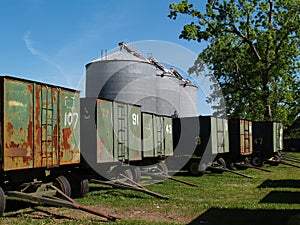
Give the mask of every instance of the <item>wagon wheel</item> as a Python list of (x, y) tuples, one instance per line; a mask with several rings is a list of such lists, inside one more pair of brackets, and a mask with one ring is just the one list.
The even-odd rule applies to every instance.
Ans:
[(272, 157), (272, 161), (269, 161), (269, 164), (272, 166), (278, 166), (280, 162), (281, 159), (279, 155), (275, 154), (277, 155), (275, 155)]
[(191, 175), (196, 176), (200, 176), (204, 174), (204, 171), (200, 171), (199, 168), (199, 162), (194, 161), (196, 162), (191, 162), (189, 165), (188, 170)]
[(162, 172), (163, 173), (168, 175), (168, 168), (166, 164), (164, 163), (166, 162), (159, 162), (157, 165), (158, 170)]
[[(125, 168), (125, 169), (121, 171), (121, 174), (127, 178), (128, 178), (129, 182), (133, 180), (133, 174), (130, 168)], [(122, 179), (122, 176), (121, 177)], [(127, 179), (126, 180), (127, 182)]]
[(56, 177), (53, 183), (54, 185), (55, 186), (61, 190), (64, 194), (70, 197), (71, 195), (71, 186), (69, 182), (66, 177), (61, 175), (61, 176)]
[[(127, 182), (129, 180), (129, 182), (133, 180), (133, 175), (132, 170), (128, 167), (117, 166), (113, 168), (111, 172), (113, 178), (121, 180), (125, 182)], [(126, 179), (127, 177), (128, 179)]]
[(4, 212), (6, 207), (6, 198), (3, 190), (0, 186), (0, 215), (1, 217)]
[(75, 198), (79, 198), (86, 197), (89, 191), (89, 183), (88, 179), (86, 179), (79, 175), (72, 173), (69, 177), (71, 188), (72, 197)]
[(258, 167), (262, 167), (263, 165), (263, 161), (261, 157), (256, 156), (251, 159), (251, 164), (254, 166)]
[(133, 176), (133, 180), (137, 183), (139, 183), (141, 176), (141, 171), (140, 167), (134, 166), (136, 167), (133, 167), (131, 168)]
[(221, 158), (218, 158), (216, 162), (218, 163), (216, 164), (218, 164), (224, 168), (226, 168), (226, 162), (223, 158), (219, 157)]

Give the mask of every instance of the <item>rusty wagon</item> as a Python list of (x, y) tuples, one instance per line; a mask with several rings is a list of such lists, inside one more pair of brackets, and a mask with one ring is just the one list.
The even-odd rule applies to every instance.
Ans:
[(23, 198), (61, 206), (75, 207), (74, 202), (61, 201), (58, 199), (47, 198), (43, 195), (55, 194), (60, 193), (59, 195), (68, 198), (71, 194), (71, 189), (74, 195), (80, 195), (84, 196), (88, 190), (88, 182), (69, 171), (80, 164), (80, 101), (79, 92), (66, 88), (18, 78), (10, 76), (0, 76), (0, 115), (1, 113), (0, 125), (0, 215), (4, 212), (6, 204), (6, 199), (5, 195)]

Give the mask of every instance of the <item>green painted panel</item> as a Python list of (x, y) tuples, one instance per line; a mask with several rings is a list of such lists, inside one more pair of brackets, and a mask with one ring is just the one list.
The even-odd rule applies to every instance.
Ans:
[(129, 156), (129, 160), (132, 161), (141, 160), (142, 158), (142, 151), (141, 130), (141, 108), (138, 106), (132, 105), (128, 105), (128, 129), (129, 127), (128, 134), (128, 148), (127, 148), (129, 152), (128, 154)]
[(228, 122), (226, 119), (211, 117), (211, 125), (212, 151), (213, 154), (224, 153), (229, 152), (229, 145), (228, 126)]
[(119, 102), (113, 102), (113, 118), (114, 138), (114, 156), (116, 160), (125, 161), (129, 160), (128, 143), (128, 109), (127, 104)]
[(60, 90), (59, 100), (60, 110), (60, 127), (60, 141), (59, 146), (60, 150), (59, 154), (60, 156), (59, 160), (61, 165), (66, 164), (75, 164), (80, 162), (80, 103), (80, 94), (81, 93), (67, 90)]
[(154, 132), (153, 130), (154, 136), (154, 148), (155, 150), (154, 157), (161, 156), (165, 155), (164, 154), (164, 126), (163, 117), (161, 116), (154, 115)]
[(8, 79), (4, 78), (4, 119), (3, 127), (4, 133), (4, 141), (3, 145), (4, 151), (4, 170), (9, 170), (24, 169), (33, 168), (33, 143), (32, 139), (33, 119), (33, 99), (32, 92), (33, 88), (32, 84), (23, 82), (16, 80)]
[(275, 152), (278, 151), (283, 150), (283, 125), (281, 123), (275, 122), (273, 124), (273, 149), (274, 147), (273, 151)]
[(101, 99), (98, 99), (97, 102), (97, 163), (106, 162), (114, 162), (113, 147), (113, 134), (112, 107), (113, 103), (110, 101), (105, 100)]
[(142, 113), (143, 121), (143, 134), (142, 138), (143, 142), (143, 157), (153, 157), (154, 155), (154, 140), (153, 129), (154, 127), (153, 114), (146, 113)]
[(164, 155), (167, 156), (172, 156), (173, 154), (173, 127), (172, 118), (168, 117), (164, 117), (164, 147), (165, 151)]

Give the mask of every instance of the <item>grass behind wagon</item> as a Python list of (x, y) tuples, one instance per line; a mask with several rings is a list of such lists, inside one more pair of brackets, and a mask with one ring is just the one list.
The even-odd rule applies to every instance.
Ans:
[[(300, 224), (300, 169), (282, 165), (276, 167), (264, 166), (273, 172), (270, 173), (250, 169), (239, 172), (252, 176), (252, 180), (228, 173), (224, 174), (214, 174), (208, 173), (201, 177), (191, 177), (184, 173), (177, 174), (176, 178), (201, 185), (197, 187), (192, 187), (169, 180), (146, 187), (151, 190), (170, 197), (170, 200), (161, 200), (139, 192), (117, 189), (101, 185), (91, 185), (91, 191), (86, 198), (76, 200), (81, 204), (102, 212), (121, 217), (121, 221), (113, 222), (108, 222), (104, 224), (191, 224), (236, 225), (241, 224), (245, 225), (262, 224), (282, 225), (286, 224), (293, 225)], [(62, 208), (38, 206), (32, 203), (23, 202), (13, 199), (8, 199), (10, 207), (0, 220), (0, 224), (100, 224), (102, 219), (80, 211)], [(300, 154), (293, 154), (300, 158)]]

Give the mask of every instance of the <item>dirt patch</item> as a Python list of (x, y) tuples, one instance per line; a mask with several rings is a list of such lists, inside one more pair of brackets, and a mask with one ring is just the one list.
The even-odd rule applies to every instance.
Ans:
[[(5, 213), (4, 217), (9, 217), (10, 219), (14, 217), (18, 218), (22, 217), (27, 220), (35, 221), (49, 219), (54, 222), (52, 223), (59, 224), (68, 221), (73, 222), (78, 221), (78, 224), (89, 222), (103, 222), (108, 220), (91, 214), (83, 211), (72, 209), (52, 207), (37, 206), (32, 208), (21, 209), (15, 212)], [(164, 211), (164, 209), (159, 206), (148, 207), (141, 209), (133, 208), (125, 211), (123, 209), (116, 207), (93, 206), (89, 206), (90, 209), (103, 213), (118, 217), (124, 220), (129, 219), (145, 221), (152, 222), (170, 222), (183, 224), (189, 222), (192, 218), (187, 218), (179, 217), (178, 213), (178, 209), (172, 211), (171, 213)]]

